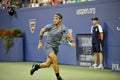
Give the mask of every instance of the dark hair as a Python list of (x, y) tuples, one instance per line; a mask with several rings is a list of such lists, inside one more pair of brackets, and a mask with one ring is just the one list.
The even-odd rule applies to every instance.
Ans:
[(12, 1), (11, 1), (7, 1), (7, 4), (10, 2), (10, 5), (12, 5)]
[(91, 20), (98, 20), (96, 21), (100, 20), (96, 17), (92, 17), (94, 18), (91, 18)]
[[(38, 0), (36, 0), (35, 4), (36, 3), (38, 3)], [(32, 0), (32, 4), (33, 2), (33, 0)]]
[(57, 12), (57, 13), (54, 14), (57, 15), (61, 18), (60, 19), (64, 18), (62, 16), (62, 14), (61, 14)]

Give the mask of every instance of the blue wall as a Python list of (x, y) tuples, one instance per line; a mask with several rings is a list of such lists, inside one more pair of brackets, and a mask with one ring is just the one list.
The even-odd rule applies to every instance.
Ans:
[(14, 38), (13, 40), (13, 44), (11, 48), (10, 46), (8, 53), (5, 52), (4, 44), (3, 43), (3, 39), (0, 39), (0, 61), (24, 61), (23, 47), (23, 38)]
[[(102, 26), (104, 30), (105, 36), (104, 45), (105, 43), (104, 50), (104, 64), (105, 66), (110, 68), (112, 63), (112, 61), (116, 61), (120, 62), (120, 53), (119, 55), (120, 47), (120, 38), (118, 34), (120, 34), (120, 30), (119, 30), (117, 30), (117, 26), (120, 29), (120, 1), (118, 0), (104, 0), (99, 1), (82, 3), (70, 4), (53, 6), (47, 7), (29, 8), (24, 8), (18, 9), (16, 10), (16, 14), (13, 16), (9, 16), (9, 15), (6, 10), (0, 10), (0, 28), (5, 27), (11, 28), (13, 27), (17, 27), (21, 28), (24, 34), (24, 47), (25, 61), (45, 61), (46, 57), (45, 53), (43, 49), (37, 50), (37, 46), (39, 38), (39, 30), (47, 24), (52, 23), (53, 16), (55, 12), (59, 12), (63, 14), (63, 23), (71, 29), (73, 30), (73, 35), (75, 39), (76, 34), (81, 34), (90, 33), (91, 23), (91, 17), (96, 16), (98, 17)], [(76, 65), (77, 61), (76, 56), (76, 50), (75, 48), (71, 48), (70, 46), (66, 44), (62, 44), (60, 47), (60, 51), (58, 56), (59, 62), (60, 63)], [(36, 19), (36, 25), (35, 32), (33, 33), (31, 33), (29, 26), (29, 20), (31, 19)]]

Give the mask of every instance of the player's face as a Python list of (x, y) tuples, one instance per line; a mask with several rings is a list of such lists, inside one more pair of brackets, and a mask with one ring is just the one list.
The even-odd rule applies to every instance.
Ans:
[(93, 25), (99, 24), (98, 23), (98, 21), (96, 20), (92, 20)]
[(59, 25), (61, 23), (61, 19), (60, 19), (56, 17), (53, 18), (54, 25)]

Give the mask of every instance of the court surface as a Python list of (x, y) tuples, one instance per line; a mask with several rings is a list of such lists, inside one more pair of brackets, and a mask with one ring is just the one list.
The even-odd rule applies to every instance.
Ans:
[[(52, 64), (50, 68), (46, 68), (39, 70), (36, 72), (35, 73), (35, 74), (31, 76), (30, 73), (31, 65), (36, 62), (0, 62), (0, 80), (56, 80), (56, 79), (52, 66)], [(60, 70), (61, 76), (62, 76), (64, 80), (120, 80), (120, 72), (113, 72), (109, 69), (102, 69), (104, 70), (98, 69), (94, 69), (87, 67), (74, 66), (66, 65), (60, 65)]]

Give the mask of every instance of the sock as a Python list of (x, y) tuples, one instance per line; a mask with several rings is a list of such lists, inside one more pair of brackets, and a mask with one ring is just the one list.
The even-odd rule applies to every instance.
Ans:
[(103, 66), (101, 63), (100, 66)]
[(93, 64), (93, 66), (97, 66), (97, 64)]
[(35, 68), (36, 67), (38, 69), (42, 68), (39, 66), (41, 65), (36, 64)]
[(56, 76), (57, 78), (60, 77), (59, 73), (56, 73)]

